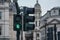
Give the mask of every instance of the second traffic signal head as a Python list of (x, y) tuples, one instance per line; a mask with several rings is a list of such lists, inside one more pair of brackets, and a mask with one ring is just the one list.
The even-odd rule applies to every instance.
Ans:
[(34, 30), (35, 26), (34, 21), (35, 21), (35, 17), (33, 16), (27, 16), (29, 15), (25, 16), (24, 23), (24, 31)]
[[(31, 14), (34, 15), (34, 8), (27, 8), (27, 10), (24, 17), (24, 31), (34, 30), (35, 27), (34, 21), (35, 21), (35, 16), (31, 16), (29, 14)], [(31, 23), (29, 23), (30, 21)], [(33, 24), (32, 24), (33, 23)]]
[(25, 16), (25, 21), (28, 22), (34, 22), (35, 18), (34, 16), (27, 16), (29, 15)]

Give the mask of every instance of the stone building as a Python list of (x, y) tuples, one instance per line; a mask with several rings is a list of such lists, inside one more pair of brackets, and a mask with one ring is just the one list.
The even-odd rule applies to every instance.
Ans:
[(9, 6), (10, 0), (9, 1), (7, 0), (0, 0), (0, 40), (9, 40), (10, 39), (9, 30)]
[(15, 40), (16, 37), (14, 36), (16, 36), (14, 31), (13, 30), (13, 14), (17, 12), (16, 11), (15, 4), (10, 1), (12, 0), (0, 0), (0, 40)]
[(33, 40), (40, 40), (40, 28), (39, 30), (40, 26), (40, 22), (41, 12), (41, 7), (39, 3), (38, 4), (38, 0), (37, 0), (35, 6), (34, 5), (35, 11), (35, 29), (33, 31)]
[(52, 10), (47, 11), (47, 13), (39, 19), (41, 19), (40, 22), (41, 20), (40, 25), (40, 30), (41, 36), (40, 34), (41, 38), (40, 36), (41, 40), (60, 40), (59, 36), (60, 38), (60, 7), (55, 7), (51, 9)]

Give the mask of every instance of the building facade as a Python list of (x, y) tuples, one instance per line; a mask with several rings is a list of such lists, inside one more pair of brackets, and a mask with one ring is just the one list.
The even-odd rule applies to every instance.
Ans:
[(13, 14), (17, 12), (16, 11), (15, 8), (16, 10), (14, 3), (11, 2), (11, 0), (0, 0), (0, 40), (16, 40), (16, 36), (14, 31), (13, 30)]
[(40, 25), (40, 35), (41, 33), (40, 37), (41, 35), (41, 40), (60, 40), (59, 36), (60, 38), (60, 7), (55, 7), (51, 9), (52, 10), (47, 11), (47, 13), (39, 19), (41, 19), (40, 22), (41, 20)]
[(39, 3), (38, 4), (38, 0), (37, 0), (35, 6), (34, 5), (35, 11), (35, 29), (33, 31), (33, 40), (40, 40), (40, 28), (39, 30), (40, 26), (40, 22), (41, 12), (41, 7)]
[(0, 0), (0, 40), (9, 40), (10, 39), (9, 30), (9, 6), (10, 0), (9, 1), (7, 0)]

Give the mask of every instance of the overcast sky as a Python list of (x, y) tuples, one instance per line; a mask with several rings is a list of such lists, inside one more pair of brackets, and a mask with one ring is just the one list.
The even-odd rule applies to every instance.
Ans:
[[(43, 15), (49, 10), (54, 7), (60, 7), (60, 0), (39, 0), (39, 5), (40, 3), (42, 11), (42, 15)], [(20, 6), (25, 6), (30, 7), (34, 7), (35, 3), (36, 5), (36, 0), (18, 0), (19, 7)]]

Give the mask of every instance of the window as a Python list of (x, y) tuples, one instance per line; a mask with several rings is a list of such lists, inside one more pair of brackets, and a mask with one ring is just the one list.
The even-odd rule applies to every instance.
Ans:
[(39, 40), (41, 39), (36, 39)]
[(36, 27), (37, 25), (37, 20), (36, 22)]
[(48, 28), (47, 32), (48, 30), (47, 36), (47, 40), (53, 40), (53, 27), (52, 27)]
[(54, 9), (54, 14), (56, 12)]
[(0, 0), (0, 3), (2, 3), (2, 0)]
[(0, 34), (1, 36), (1, 31), (2, 29), (0, 25), (0, 27)]
[(35, 34), (38, 36), (36, 37), (39, 37), (39, 33)]
[(0, 14), (0, 20), (2, 16), (2, 15), (1, 11)]
[(40, 20), (39, 22), (39, 27), (40, 25)]
[(58, 32), (58, 40), (60, 40), (60, 32)]
[(3, 5), (4, 1), (5, 0), (0, 0), (0, 4), (1, 2)]
[(51, 16), (53, 16), (58, 15), (57, 10), (52, 10), (51, 12)]
[(60, 9), (59, 11), (59, 16), (60, 14)]

